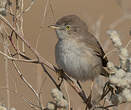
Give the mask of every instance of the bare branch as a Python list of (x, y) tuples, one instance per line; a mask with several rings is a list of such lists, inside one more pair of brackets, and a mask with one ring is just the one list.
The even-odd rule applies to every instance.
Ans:
[(40, 35), (42, 30), (42, 27), (45, 22), (45, 20), (47, 12), (48, 5), (50, 1), (51, 0), (47, 0), (44, 10), (44, 13), (42, 15), (42, 19), (39, 31), (37, 40), (36, 41), (36, 48), (37, 50), (39, 39), (40, 39)]
[(13, 61), (17, 61), (30, 63), (38, 63), (38, 60), (30, 60), (20, 59), (14, 58), (10, 56), (9, 56), (1, 51), (0, 50), (0, 54), (4, 56), (8, 59)]
[[(55, 84), (54, 81), (55, 81), (51, 75), (46, 71), (45, 70), (44, 65), (48, 66), (47, 67), (55, 72), (58, 72), (56, 71), (57, 69), (54, 65), (50, 64), (47, 60), (40, 56), (38, 52), (34, 49), (33, 48), (24, 38), (21, 34), (17, 31), (16, 30), (4, 17), (0, 15), (0, 19), (12, 30), (16, 33), (19, 38), (20, 39), (24, 42), (27, 47), (33, 52), (31, 53), (35, 53), (34, 54), (38, 60), (42, 67), (45, 72), (53, 82), (54, 84), (56, 85), (56, 82)], [(81, 88), (77, 88), (74, 84), (73, 82), (67, 74), (63, 73), (61, 73), (63, 78), (67, 80), (66, 81), (70, 84), (71, 88), (72, 86), (73, 88), (79, 95), (85, 103), (87, 103), (87, 99), (85, 95), (86, 94), (82, 94), (84, 93), (79, 89)], [(58, 87), (58, 85), (56, 86), (57, 87)]]

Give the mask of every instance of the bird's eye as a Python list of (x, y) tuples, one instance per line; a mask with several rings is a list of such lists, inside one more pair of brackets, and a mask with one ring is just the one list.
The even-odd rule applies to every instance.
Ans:
[(69, 30), (70, 28), (69, 24), (68, 26), (67, 24), (66, 29)]

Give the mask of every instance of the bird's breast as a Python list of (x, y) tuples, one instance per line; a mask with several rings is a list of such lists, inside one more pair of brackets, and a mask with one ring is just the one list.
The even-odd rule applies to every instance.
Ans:
[(93, 79), (95, 73), (91, 73), (92, 71), (93, 66), (97, 65), (96, 64), (95, 56), (93, 56), (90, 50), (90, 48), (89, 50), (87, 46), (86, 48), (81, 46), (74, 40), (64, 40), (62, 41), (58, 41), (56, 45), (55, 54), (56, 58), (56, 62), (59, 67), (60, 68), (64, 70), (68, 75), (78, 80), (82, 80)]

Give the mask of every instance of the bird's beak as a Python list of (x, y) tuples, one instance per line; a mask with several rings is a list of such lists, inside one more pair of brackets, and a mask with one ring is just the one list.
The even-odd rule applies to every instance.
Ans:
[(54, 25), (50, 25), (47, 27), (54, 29), (60, 29), (60, 26)]

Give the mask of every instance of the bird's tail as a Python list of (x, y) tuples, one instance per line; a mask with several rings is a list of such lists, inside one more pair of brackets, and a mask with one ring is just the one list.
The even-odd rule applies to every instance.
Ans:
[(105, 58), (102, 58), (102, 62), (104, 67), (107, 67), (108, 60), (107, 57), (103, 57)]

